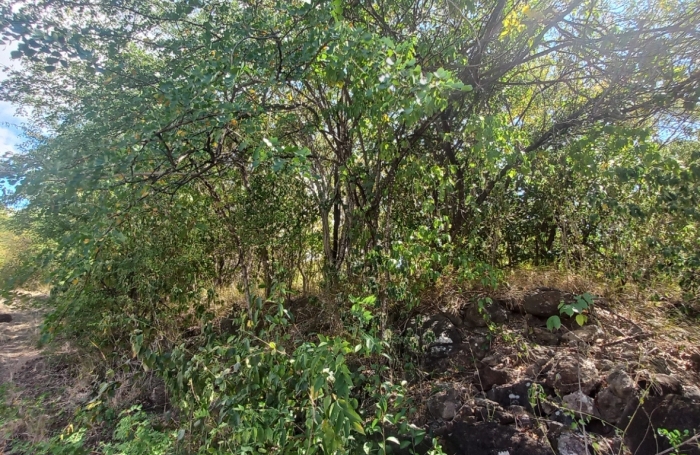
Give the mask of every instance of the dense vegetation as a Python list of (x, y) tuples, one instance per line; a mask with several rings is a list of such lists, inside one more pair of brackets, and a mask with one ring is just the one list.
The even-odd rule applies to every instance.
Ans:
[[(700, 5), (697, 1), (513, 0), (252, 1), (35, 0), (16, 5), (1, 3), (3, 40), (14, 45), (21, 67), (1, 83), (1, 98), (22, 108), (28, 117), (25, 150), (2, 161), (0, 176), (15, 188), (3, 197), (15, 230), (34, 233), (34, 247), (5, 276), (8, 290), (40, 275), (52, 285), (46, 333), (98, 348), (109, 365), (126, 364), (131, 355), (164, 378), (185, 422), (179, 431), (152, 444), (174, 445), (185, 453), (276, 452), (283, 453), (382, 453), (390, 433), (411, 444), (401, 386), (382, 355), (393, 350), (392, 320), (409, 313), (438, 282), (497, 287), (505, 269), (524, 266), (551, 266), (589, 271), (620, 285), (633, 281), (642, 288), (659, 281), (680, 287), (690, 300), (700, 294), (700, 150), (696, 131), (700, 102)], [(344, 325), (335, 337), (301, 341), (293, 332), (284, 302), (309, 291), (322, 297), (318, 305), (338, 313)], [(181, 338), (183, 327), (202, 326), (203, 345), (197, 350)], [(210, 320), (231, 312), (232, 336), (221, 337)], [(347, 365), (357, 361), (373, 364), (373, 375)]]

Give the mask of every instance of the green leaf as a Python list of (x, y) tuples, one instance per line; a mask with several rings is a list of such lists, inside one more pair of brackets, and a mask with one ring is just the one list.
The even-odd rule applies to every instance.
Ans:
[(561, 320), (558, 315), (557, 317), (556, 315), (548, 318), (546, 325), (549, 330), (552, 331), (559, 329), (561, 326)]

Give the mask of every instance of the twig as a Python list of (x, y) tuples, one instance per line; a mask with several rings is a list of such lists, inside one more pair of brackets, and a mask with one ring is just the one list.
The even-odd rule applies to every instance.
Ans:
[(601, 347), (605, 348), (606, 347), (612, 346), (623, 342), (635, 339), (640, 339), (647, 338), (652, 336), (652, 333), (644, 332), (642, 333), (641, 333), (625, 337), (609, 343), (603, 344)]

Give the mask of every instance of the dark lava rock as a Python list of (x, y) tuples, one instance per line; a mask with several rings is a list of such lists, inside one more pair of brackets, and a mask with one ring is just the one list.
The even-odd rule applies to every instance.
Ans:
[(467, 325), (473, 327), (487, 327), (487, 320), (496, 323), (504, 323), (508, 321), (509, 313), (502, 302), (498, 300), (495, 300), (489, 303), (484, 303), (481, 309), (477, 301), (469, 305), (464, 313), (463, 321)]
[[(534, 412), (530, 399), (530, 390), (534, 383), (533, 381), (527, 380), (523, 380), (516, 383), (494, 387), (490, 390), (486, 394), (489, 399), (504, 407), (508, 407), (514, 405), (521, 406), (529, 412)], [(544, 393), (547, 393), (546, 388)]]
[(439, 345), (435, 344), (429, 347), (423, 360), (423, 365), (426, 370), (432, 372), (446, 372), (452, 369), (462, 370), (474, 368), (475, 364), (486, 356), (490, 347), (490, 343), (486, 337), (474, 336), (468, 339), (465, 343), (450, 345)]
[(542, 346), (556, 346), (560, 344), (561, 338), (561, 333), (553, 332), (547, 329), (536, 327), (531, 327), (529, 330), (527, 335), (530, 340)]
[(483, 391), (488, 391), (496, 385), (502, 385), (511, 382), (512, 378), (512, 374), (506, 370), (495, 369), (488, 365), (483, 365), (478, 371), (478, 375), (475, 375), (474, 384)]
[[(692, 400), (675, 394), (663, 396), (649, 396), (641, 405), (638, 399), (631, 400), (627, 405), (619, 424), (619, 428), (626, 428), (623, 441), (634, 455), (653, 455), (671, 448), (668, 439), (658, 434), (658, 429), (677, 430), (682, 433), (687, 429), (690, 435), (700, 427), (700, 406)], [(687, 445), (680, 450), (684, 455), (700, 455), (700, 449), (695, 445)]]
[(555, 315), (559, 315), (559, 306), (561, 302), (569, 303), (574, 301), (573, 295), (556, 289), (543, 288), (537, 290), (525, 297), (522, 303), (523, 310), (529, 314), (546, 318)]
[(422, 345), (439, 344), (458, 344), (462, 342), (462, 337), (459, 331), (446, 315), (436, 314), (425, 320), (421, 327), (421, 339)]
[(696, 372), (700, 372), (700, 352), (695, 352), (690, 355), (689, 359), (690, 363), (690, 368)]
[(8, 323), (12, 321), (12, 316), (9, 314), (0, 314), (0, 323)]
[(512, 455), (552, 455), (549, 445), (538, 440), (526, 433), (519, 432), (515, 427), (502, 425), (492, 422), (470, 424), (459, 422), (454, 425), (451, 433), (444, 438), (444, 450), (449, 455), (498, 455), (504, 453), (508, 453)]

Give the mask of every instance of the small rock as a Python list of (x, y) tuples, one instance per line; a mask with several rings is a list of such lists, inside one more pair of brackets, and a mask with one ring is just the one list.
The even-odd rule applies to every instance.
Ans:
[(427, 405), (429, 413), (435, 418), (447, 421), (454, 419), (461, 404), (459, 391), (452, 387), (449, 388), (432, 396), (428, 400)]
[(598, 372), (593, 362), (587, 359), (578, 360), (567, 353), (560, 353), (555, 357), (552, 369), (546, 374), (547, 384), (565, 394), (571, 393), (581, 389), (584, 394), (588, 394), (595, 388), (598, 383)]
[(690, 385), (686, 385), (684, 386), (683, 387), (683, 396), (689, 399), (696, 401), (700, 401), (700, 389), (696, 386)]
[(580, 391), (577, 391), (562, 397), (563, 403), (568, 410), (575, 411), (577, 416), (582, 417), (597, 415), (594, 399), (586, 395)]
[(529, 380), (523, 380), (516, 383), (507, 385), (496, 386), (487, 392), (487, 397), (502, 406), (506, 407), (515, 405), (524, 407), (528, 412), (533, 412), (534, 410), (530, 401), (530, 389), (535, 383)]
[(9, 314), (0, 314), (0, 323), (8, 323), (12, 322), (12, 316)]
[(484, 364), (489, 366), (494, 367), (500, 363), (500, 356), (492, 355), (485, 357), (480, 361)]
[(507, 425), (515, 423), (515, 416), (511, 413), (507, 411), (496, 411), (494, 416), (496, 421), (497, 421), (502, 425)]
[(596, 366), (599, 371), (604, 372), (614, 369), (615, 365), (616, 364), (612, 361), (607, 359), (600, 359), (596, 361)]
[(689, 360), (691, 369), (697, 372), (700, 372), (700, 352), (695, 352), (690, 355)]
[(457, 403), (449, 401), (445, 403), (442, 411), (441, 418), (447, 421), (454, 419), (458, 411), (458, 407)]
[(682, 384), (678, 378), (669, 375), (663, 374), (657, 374), (652, 376), (652, 388), (656, 391), (658, 395), (666, 395), (670, 394), (683, 395), (683, 388)]
[(625, 401), (625, 402), (631, 398), (637, 390), (637, 386), (630, 376), (619, 366), (607, 375), (607, 383), (611, 391), (618, 397)]
[(561, 339), (561, 335), (555, 332), (553, 332), (547, 329), (535, 327), (531, 327), (529, 330), (528, 338), (534, 342), (540, 345), (547, 346), (555, 346), (559, 345)]
[(523, 308), (526, 313), (546, 318), (555, 315), (559, 315), (559, 306), (561, 302), (573, 302), (573, 295), (555, 289), (540, 289), (525, 297), (522, 303)]
[(578, 342), (593, 343), (597, 340), (604, 338), (604, 332), (597, 325), (591, 324), (579, 329), (565, 333), (561, 338), (563, 342)]
[(612, 424), (616, 424), (622, 415), (622, 413), (626, 404), (626, 401), (616, 395), (609, 386), (601, 390), (597, 395), (595, 399), (595, 405), (602, 419), (607, 422)]
[(560, 455), (580, 455), (591, 452), (587, 448), (588, 445), (582, 435), (567, 431), (562, 433), (557, 442), (557, 448)]
[(509, 371), (496, 369), (486, 365), (478, 370), (478, 374), (475, 377), (475, 384), (484, 391), (488, 391), (496, 385), (501, 385), (509, 383), (512, 379), (512, 375)]

